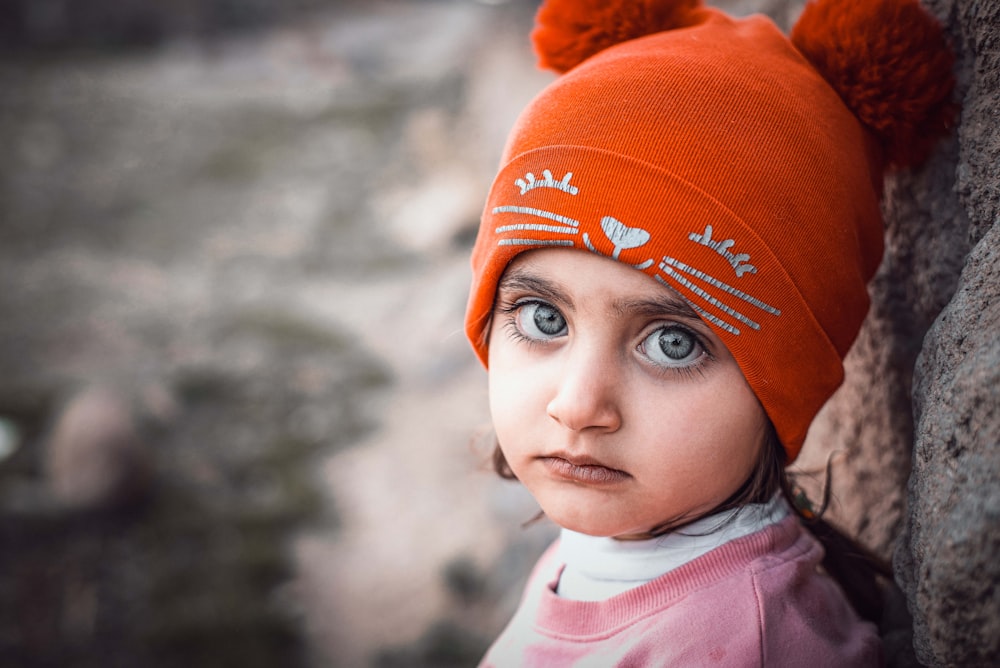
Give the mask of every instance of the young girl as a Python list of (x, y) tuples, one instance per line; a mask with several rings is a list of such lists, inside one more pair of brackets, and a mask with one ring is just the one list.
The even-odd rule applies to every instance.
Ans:
[(542, 65), (564, 74), (530, 103), (513, 130), (487, 203), (472, 260), (474, 274), (466, 330), (489, 375), (491, 409), (498, 441), (497, 470), (525, 484), (562, 534), (536, 566), (516, 615), (482, 661), (485, 666), (623, 666), (666, 665), (865, 666), (882, 662), (875, 625), (878, 596), (868, 565), (845, 554), (845, 539), (794, 505), (784, 467), (797, 457), (812, 418), (842, 381), (842, 361), (868, 309), (867, 287), (884, 250), (879, 200), (885, 168), (919, 164), (953, 117), (951, 57), (938, 26), (913, 0), (821, 0), (807, 7), (789, 39), (763, 16), (738, 20), (689, 0), (626, 1), (550, 0), (539, 9), (534, 41)]

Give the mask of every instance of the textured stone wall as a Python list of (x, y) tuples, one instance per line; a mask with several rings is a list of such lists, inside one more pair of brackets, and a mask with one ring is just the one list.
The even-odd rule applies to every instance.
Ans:
[[(918, 660), (927, 665), (997, 665), (1000, 660), (1000, 559), (1000, 403), (997, 392), (1000, 385), (1000, 224), (1000, 130), (997, 112), (1000, 97), (1000, 4), (992, 0), (938, 0), (933, 7), (947, 23), (958, 49), (963, 80), (963, 114), (958, 133), (954, 186), (965, 224), (955, 228), (953, 246), (971, 246), (958, 278), (957, 289), (926, 335), (913, 373), (914, 448), (904, 532), (896, 550), (896, 576), (906, 592), (913, 619), (914, 646)], [(927, 245), (918, 235), (913, 243)]]
[(817, 420), (799, 466), (807, 471), (819, 468), (835, 452), (833, 519), (892, 560), (912, 618), (912, 639), (886, 637), (891, 665), (996, 665), (1000, 658), (1000, 560), (1000, 420), (998, 382), (1000, 378), (1000, 263), (998, 257), (1000, 202), (1000, 4), (992, 0), (925, 0), (927, 7), (944, 21), (957, 53), (958, 98), (963, 108), (956, 133), (922, 169), (889, 177), (886, 191), (887, 253), (872, 286), (872, 311), (847, 361), (847, 381)]

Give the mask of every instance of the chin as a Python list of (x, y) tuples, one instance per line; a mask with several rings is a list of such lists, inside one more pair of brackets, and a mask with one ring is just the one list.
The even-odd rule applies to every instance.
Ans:
[(595, 537), (615, 537), (620, 535), (641, 533), (641, 530), (613, 521), (603, 521), (598, 518), (582, 518), (576, 513), (561, 514), (557, 512), (553, 513), (545, 511), (546, 516), (559, 526), (574, 532)]

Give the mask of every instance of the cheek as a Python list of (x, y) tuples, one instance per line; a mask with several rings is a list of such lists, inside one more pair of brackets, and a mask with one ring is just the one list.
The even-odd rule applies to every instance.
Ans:
[(732, 479), (741, 484), (751, 472), (759, 458), (765, 435), (766, 418), (763, 409), (741, 376), (733, 382), (741, 390), (729, 394), (725, 400), (716, 402), (713, 413), (713, 439), (715, 443), (724, 445), (713, 450), (714, 459), (719, 460), (719, 466), (727, 466), (730, 470)]
[(536, 375), (529, 370), (517, 372), (499, 366), (490, 369), (488, 383), (490, 411), (495, 425), (498, 429), (530, 421), (539, 410), (544, 411), (541, 385)]
[(531, 451), (531, 444), (538, 439), (531, 436), (531, 424), (528, 417), (528, 411), (524, 403), (524, 393), (519, 391), (501, 374), (494, 375), (491, 371), (489, 387), (489, 402), (492, 427), (498, 444), (508, 466), (519, 479), (525, 480), (523, 466), (527, 457)]
[(692, 479), (701, 477), (703, 471), (724, 485), (731, 483), (742, 484), (758, 460), (765, 433), (766, 418), (762, 408), (740, 374), (727, 374), (716, 382), (683, 390), (683, 397), (669, 403), (673, 408), (658, 411), (655, 418), (646, 417), (646, 432), (659, 442), (671, 445), (669, 452), (662, 455), (673, 459), (673, 465), (689, 473)]
[(516, 395), (509, 391), (509, 383), (505, 382), (505, 377), (491, 368), (488, 383), (488, 394), (490, 413), (494, 428), (500, 436), (505, 431), (517, 410), (515, 402)]
[(488, 388), (491, 417), (495, 431), (506, 449), (511, 436), (515, 434), (528, 417), (531, 400), (529, 394), (534, 388), (532, 383), (526, 383), (523, 371), (512, 365), (505, 353), (503, 343), (491, 346), (489, 358)]

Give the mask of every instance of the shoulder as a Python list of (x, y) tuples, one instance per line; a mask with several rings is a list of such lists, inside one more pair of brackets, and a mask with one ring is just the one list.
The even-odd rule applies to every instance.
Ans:
[[(835, 581), (819, 570), (824, 550), (795, 517), (789, 517), (757, 533), (725, 544), (657, 582), (661, 588), (671, 587), (671, 579), (681, 579), (686, 590), (673, 592), (673, 602), (650, 626), (662, 626), (674, 640), (686, 636), (692, 653), (718, 660), (721, 665), (804, 666), (882, 666), (882, 646), (875, 626), (858, 618)], [(726, 629), (724, 634), (709, 632), (705, 629)]]
[(813, 668), (824, 666), (878, 666), (883, 664), (881, 643), (874, 625), (859, 618), (835, 581), (819, 569), (824, 549), (793, 517), (775, 527), (787, 534), (780, 542), (784, 547), (753, 562), (749, 571), (759, 618), (762, 664), (769, 666), (809, 664)]
[(817, 571), (823, 548), (792, 517), (755, 534), (733, 541), (641, 587), (602, 602), (580, 602), (560, 598), (551, 590), (562, 569), (555, 544), (540, 558), (530, 578), (519, 609), (487, 655), (482, 666), (550, 665), (557, 656), (564, 666), (586, 657), (597, 665), (645, 665), (796, 666), (880, 666), (880, 643), (873, 626), (858, 620), (834, 582)]

